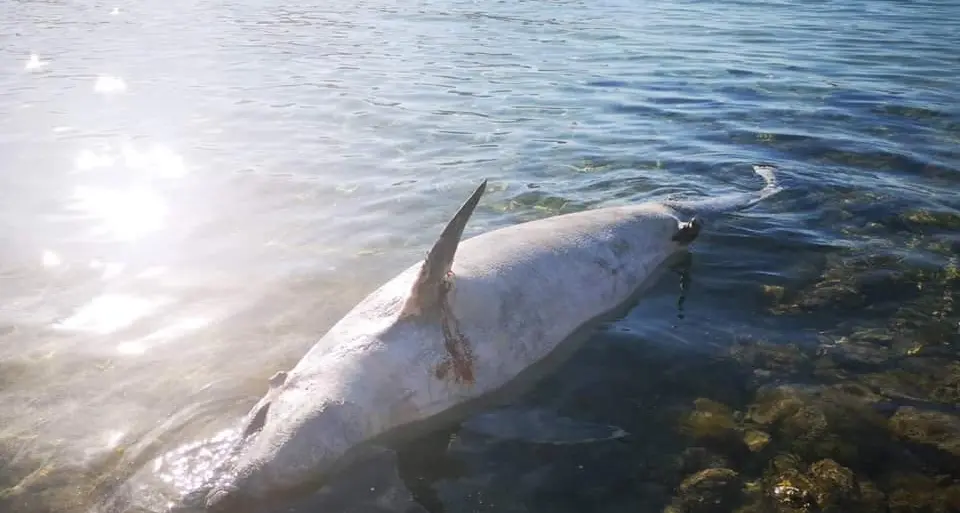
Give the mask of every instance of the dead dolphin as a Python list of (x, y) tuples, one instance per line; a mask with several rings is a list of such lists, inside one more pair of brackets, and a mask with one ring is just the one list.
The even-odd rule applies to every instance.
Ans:
[(753, 166), (767, 183), (763, 190), (700, 200), (673, 200), (597, 209), (536, 220), (491, 231), (460, 242), (464, 229), (487, 186), (485, 180), (452, 218), (423, 262), (411, 266), (365, 298), (329, 330), (290, 371), (276, 373), (265, 396), (251, 409), (231, 466), (204, 493), (205, 508), (212, 511), (241, 511), (263, 499), (318, 484), (362, 453), (362, 449), (410, 426), (429, 426), (472, 401), (497, 392), (549, 357), (577, 330), (621, 305), (651, 279), (658, 267), (698, 238), (703, 215), (745, 208), (779, 191), (772, 166)]

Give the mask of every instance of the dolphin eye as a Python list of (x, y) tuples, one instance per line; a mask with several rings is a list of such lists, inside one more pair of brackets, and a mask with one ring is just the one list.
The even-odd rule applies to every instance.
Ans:
[(265, 424), (266, 416), (270, 406), (271, 402), (267, 402), (258, 408), (256, 412), (251, 419), (243, 433), (242, 437), (245, 438), (262, 429)]

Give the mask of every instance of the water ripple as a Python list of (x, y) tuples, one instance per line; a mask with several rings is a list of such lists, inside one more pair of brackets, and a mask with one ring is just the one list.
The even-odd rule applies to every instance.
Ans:
[[(170, 455), (196, 441), (153, 430), (164, 419), (229, 396), (220, 416), (204, 413), (212, 431), (227, 429), (242, 409), (235, 405), (259, 394), (269, 374), (288, 365), (341, 314), (375, 285), (422, 255), (449, 213), (481, 178), (492, 184), (469, 229), (471, 233), (529, 219), (672, 194), (710, 194), (757, 187), (750, 163), (776, 162), (790, 188), (770, 202), (713, 226), (696, 253), (699, 291), (685, 308), (715, 316), (673, 329), (676, 301), (664, 288), (619, 325), (630, 334), (661, 341), (715, 341), (721, 329), (744, 335), (807, 336), (761, 316), (752, 289), (758, 283), (803, 281), (841, 252), (860, 248), (943, 266), (958, 244), (954, 235), (930, 227), (960, 209), (956, 193), (960, 175), (960, 46), (956, 2), (879, 0), (565, 1), (528, 0), (479, 4), (471, 0), (283, 4), (274, 2), (67, 2), (7, 1), (0, 6), (0, 234), (0, 426), (0, 447), (16, 457), (0, 476), (0, 498), (32, 511), (85, 511), (73, 493), (129, 473), (118, 453), (136, 444)], [(469, 503), (466, 481), (440, 487)], [(190, 462), (166, 462), (178, 473), (194, 468)], [(524, 497), (501, 497), (504, 512)], [(556, 469), (531, 473), (533, 483)]]

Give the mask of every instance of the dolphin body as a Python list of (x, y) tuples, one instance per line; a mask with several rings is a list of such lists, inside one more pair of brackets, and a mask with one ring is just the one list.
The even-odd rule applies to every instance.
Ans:
[(551, 358), (579, 330), (621, 306), (652, 281), (657, 270), (696, 239), (706, 215), (742, 209), (780, 191), (772, 166), (753, 166), (766, 183), (762, 190), (699, 200), (651, 202), (590, 210), (540, 219), (487, 232), (460, 242), (463, 231), (486, 187), (485, 179), (449, 222), (424, 261), (410, 267), (366, 297), (329, 330), (291, 370), (278, 372), (270, 380), (269, 389), (244, 420), (245, 428), (228, 468), (203, 490), (200, 501), (207, 511), (248, 511), (272, 497), (314, 489), (372, 448), (400, 433), (425, 430), (456, 417), (467, 406), (506, 389), (530, 369)]

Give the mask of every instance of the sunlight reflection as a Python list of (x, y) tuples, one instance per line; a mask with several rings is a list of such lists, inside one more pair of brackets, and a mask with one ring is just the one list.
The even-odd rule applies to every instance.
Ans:
[(169, 303), (169, 299), (149, 299), (123, 294), (105, 294), (95, 298), (81, 308), (70, 317), (55, 325), (56, 329), (68, 331), (90, 332), (100, 334), (108, 334), (129, 326), (137, 320), (150, 314), (165, 304)]
[(127, 87), (126, 83), (122, 78), (109, 76), (101, 76), (98, 77), (94, 87), (95, 92), (107, 94), (112, 93), (117, 93), (126, 91)]
[(197, 489), (213, 478), (217, 467), (226, 460), (234, 443), (239, 439), (240, 432), (236, 427), (218, 432), (208, 439), (186, 444), (164, 454), (155, 459), (153, 463), (153, 472), (163, 481), (172, 486), (177, 490), (185, 493)]
[(116, 159), (106, 155), (96, 153), (90, 150), (82, 150), (75, 160), (76, 168), (81, 171), (86, 171), (101, 167), (107, 167), (111, 166), (115, 163)]
[(107, 168), (116, 165), (119, 161), (129, 169), (139, 171), (148, 176), (164, 178), (178, 178), (184, 176), (187, 172), (187, 168), (182, 156), (168, 148), (161, 145), (155, 145), (144, 151), (127, 144), (121, 148), (118, 155), (111, 155), (107, 149), (99, 152), (88, 149), (81, 150), (75, 159), (75, 168), (79, 171), (88, 171), (100, 168)]
[(161, 266), (153, 266), (144, 270), (135, 276), (138, 278), (143, 279), (147, 279), (161, 276), (169, 270), (165, 267)]
[(45, 250), (42, 254), (42, 264), (44, 268), (50, 268), (59, 266), (62, 262), (60, 257), (54, 252), (49, 250)]
[(103, 229), (124, 240), (138, 239), (148, 233), (162, 228), (167, 214), (167, 208), (162, 198), (152, 191), (141, 189), (122, 191), (93, 187), (80, 186), (75, 189), (74, 196), (76, 200), (75, 208), (99, 219), (104, 225)]
[(186, 167), (182, 157), (168, 148), (159, 145), (155, 145), (146, 151), (140, 151), (130, 146), (123, 146), (122, 153), (125, 164), (131, 168), (145, 171), (154, 176), (169, 178), (178, 178), (186, 174)]
[(117, 429), (109, 429), (101, 434), (98, 440), (89, 444), (83, 448), (83, 453), (85, 458), (82, 464), (87, 465), (96, 464), (118, 454), (118, 451), (122, 451), (122, 444), (128, 432)]
[(120, 11), (119, 8), (115, 7), (114, 7), (110, 14), (114, 16), (119, 15)]
[(204, 327), (210, 324), (211, 320), (207, 318), (199, 317), (190, 317), (181, 320), (159, 330), (137, 341), (121, 343), (117, 347), (117, 351), (122, 354), (135, 355), (143, 354), (149, 349), (154, 346), (159, 345), (177, 338), (187, 333)]
[(42, 61), (38, 54), (31, 54), (27, 62), (25, 63), (24, 68), (26, 70), (31, 71), (39, 69), (48, 64), (48, 61)]
[(123, 439), (126, 433), (124, 431), (116, 430), (109, 430), (105, 435), (105, 445), (108, 449), (112, 449), (117, 447)]
[(118, 262), (103, 262), (98, 260), (94, 260), (90, 262), (90, 269), (102, 269), (101, 279), (108, 280), (120, 275), (126, 266), (122, 263)]

